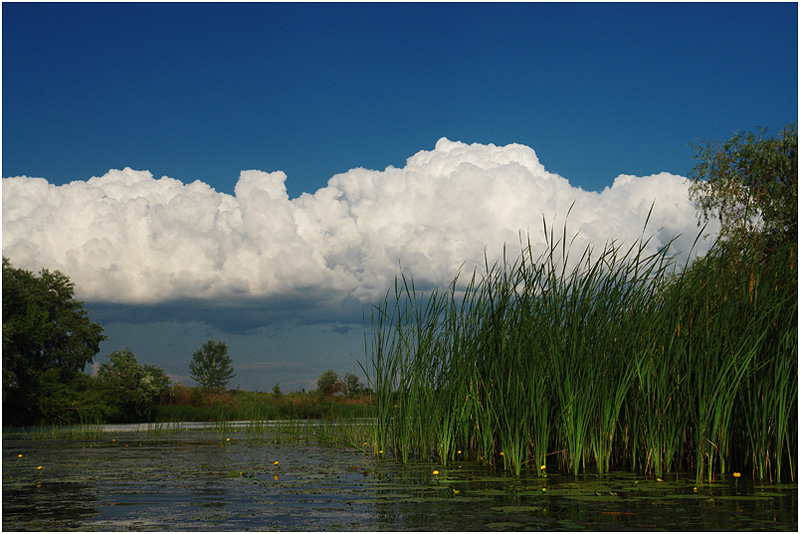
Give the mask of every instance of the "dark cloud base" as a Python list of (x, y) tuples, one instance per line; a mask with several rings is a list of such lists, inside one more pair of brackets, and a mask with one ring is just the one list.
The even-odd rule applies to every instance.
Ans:
[(154, 304), (126, 304), (95, 302), (85, 302), (91, 319), (101, 323), (120, 323), (137, 324), (160, 323), (194, 323), (207, 325), (220, 331), (245, 335), (259, 330), (269, 332), (290, 324), (309, 325), (330, 325), (330, 331), (336, 333), (346, 333), (355, 328), (363, 327), (363, 311), (366, 307), (368, 315), (371, 304), (362, 304), (355, 298), (320, 299), (318, 294), (313, 296), (273, 296), (267, 299), (252, 299), (224, 302), (195, 299), (184, 299)]

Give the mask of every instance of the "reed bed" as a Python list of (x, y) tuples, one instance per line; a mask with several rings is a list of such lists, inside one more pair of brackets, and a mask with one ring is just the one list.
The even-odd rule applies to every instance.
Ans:
[(246, 422), (244, 429), (250, 444), (270, 443), (274, 445), (299, 443), (306, 444), (333, 445), (343, 445), (364, 451), (370, 438), (373, 419), (369, 418), (343, 417), (336, 419), (308, 420), (288, 419), (269, 420), (265, 419), (253, 419)]
[(185, 432), (185, 428), (181, 422), (177, 421), (169, 421), (171, 422), (144, 423), (144, 429), (137, 428), (136, 435), (143, 434), (149, 438), (160, 438), (172, 436), (181, 435)]
[(529, 243), (514, 262), (504, 258), (463, 282), (458, 275), (446, 289), (418, 290), (413, 279), (400, 273), (391, 292), (375, 306), (370, 317), (372, 339), (364, 339), (369, 357), (365, 365), (376, 392), (377, 417), (370, 436), (374, 454), (390, 449), (401, 463), (412, 457), (447, 463), (468, 458), (520, 473), (525, 469), (574, 473), (629, 469), (655, 477), (694, 471), (698, 482), (749, 470), (756, 479), (793, 479), (797, 454), (797, 296), (796, 241), (768, 254), (743, 253), (717, 243), (706, 256), (690, 265), (677, 265), (668, 246), (649, 254), (646, 240), (625, 248), (612, 242), (598, 252), (587, 247), (577, 259), (571, 258), (566, 229), (558, 238), (544, 226), (548, 247), (536, 258)]
[(13, 434), (22, 437), (22, 439), (31, 440), (48, 441), (65, 440), (76, 441), (101, 439), (104, 435), (104, 425), (100, 422), (93, 422), (91, 423), (67, 424), (41, 425), (22, 428)]

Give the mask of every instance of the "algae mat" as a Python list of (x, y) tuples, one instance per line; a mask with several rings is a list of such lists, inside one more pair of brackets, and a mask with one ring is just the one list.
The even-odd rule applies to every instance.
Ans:
[(796, 484), (766, 485), (730, 480), (695, 488), (691, 476), (659, 482), (625, 473), (571, 477), (551, 475), (546, 479), (524, 476), (519, 478), (469, 463), (444, 467), (434, 463), (418, 462), (403, 466), (388, 459), (377, 461), (360, 451), (334, 447), (251, 443), (234, 432), (227, 438), (206, 429), (151, 438), (142, 433), (110, 431), (103, 439), (90, 441), (23, 441), (6, 434), (3, 440), (3, 530), (160, 531), (312, 531), (331, 530), (356, 531), (675, 530), (798, 530)]

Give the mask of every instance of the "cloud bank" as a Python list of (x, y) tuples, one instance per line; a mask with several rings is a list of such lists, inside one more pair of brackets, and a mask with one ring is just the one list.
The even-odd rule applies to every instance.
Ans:
[[(655, 203), (645, 236), (653, 236), (649, 247), (654, 250), (680, 234), (674, 246), (686, 254), (699, 232), (686, 178), (665, 173), (642, 177), (622, 175), (601, 192), (584, 191), (557, 174), (546, 171), (532, 148), (517, 144), (502, 146), (460, 143), (441, 138), (433, 150), (413, 154), (403, 168), (390, 167), (382, 171), (359, 168), (331, 177), (326, 187), (291, 200), (287, 195), (284, 172), (242, 171), (233, 195), (220, 193), (200, 181), (188, 184), (166, 177), (155, 179), (148, 171), (112, 170), (103, 176), (56, 186), (41, 178), (15, 177), (2, 179), (2, 252), (15, 266), (37, 271), (42, 267), (61, 270), (74, 281), (79, 299), (95, 302), (149, 304), (181, 299), (216, 299), (223, 302), (292, 296), (333, 301), (347, 297), (367, 301), (381, 297), (391, 286), (399, 266), (416, 279), (433, 284), (448, 284), (462, 265), (468, 270), (483, 263), (484, 252), (496, 259), (506, 243), (510, 252), (518, 251), (521, 233), (536, 247), (544, 249), (543, 219), (560, 234), (566, 218), (568, 236), (579, 234), (573, 246), (582, 250), (589, 242), (601, 247), (610, 240), (631, 243), (642, 237), (647, 214)], [(704, 253), (710, 244), (704, 240), (694, 252)]]

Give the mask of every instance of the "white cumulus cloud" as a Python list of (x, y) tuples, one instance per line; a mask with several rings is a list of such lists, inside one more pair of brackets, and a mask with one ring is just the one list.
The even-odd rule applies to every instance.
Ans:
[[(532, 148), (517, 144), (498, 146), (455, 142), (442, 138), (431, 151), (422, 151), (409, 158), (405, 166), (378, 171), (359, 168), (332, 177), (324, 189), (289, 200), (283, 172), (242, 171), (232, 197), (198, 181), (188, 184), (166, 177), (155, 179), (150, 172), (126, 169), (56, 187), (41, 178), (15, 177), (2, 179), (2, 252), (16, 266), (36, 271), (43, 267), (61, 270), (75, 282), (80, 299), (125, 303), (155, 303), (181, 298), (237, 298), (321, 292), (371, 299), (384, 295), (400, 266), (418, 280), (447, 285), (463, 263), (469, 269), (483, 262), (484, 251), (496, 259), (506, 243), (510, 252), (518, 251), (521, 232), (537, 247), (544, 248), (543, 219), (560, 235), (566, 217), (568, 236), (579, 234), (573, 245), (581, 251), (589, 242), (601, 247), (610, 240), (631, 243), (641, 237), (648, 212), (654, 206), (645, 237), (653, 236), (650, 247), (653, 251), (678, 234), (677, 249), (687, 253), (698, 232), (694, 207), (688, 198), (688, 182), (682, 177), (664, 173), (643, 177), (621, 175), (601, 193), (574, 188), (564, 177), (546, 171)], [(710, 244), (704, 240), (696, 252), (703, 253)]]

